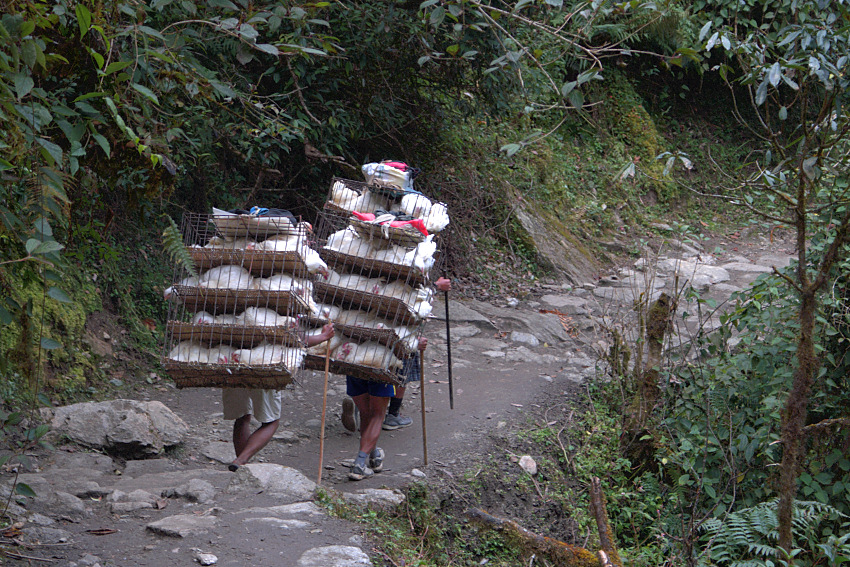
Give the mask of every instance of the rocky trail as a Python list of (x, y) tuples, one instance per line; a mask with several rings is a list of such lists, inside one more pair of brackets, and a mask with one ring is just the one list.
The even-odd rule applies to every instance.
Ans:
[[(182, 565), (339, 567), (381, 564), (355, 524), (332, 517), (316, 503), (324, 377), (321, 372), (303, 372), (296, 386), (285, 391), (281, 425), (273, 441), (249, 464), (232, 473), (225, 466), (234, 458), (230, 441), (231, 423), (221, 419), (219, 390), (201, 388), (176, 390), (166, 381), (138, 390), (137, 401), (53, 409), (57, 451), (33, 457), (33, 470), (0, 471), (0, 494), (6, 502), (13, 480), (29, 484), (39, 496), (8, 506), (13, 525), (0, 533), (7, 554), (0, 553), (0, 565), (105, 566)], [(449, 408), (445, 304), (438, 304), (424, 331), (430, 342), (426, 356), (424, 385), (428, 462), (424, 462), (420, 387), (410, 386), (401, 412), (414, 419), (412, 427), (382, 433), (379, 444), (387, 453), (385, 471), (359, 483), (347, 480), (348, 464), (356, 453), (357, 436), (344, 429), (338, 416), (346, 388), (343, 376), (329, 377), (321, 488), (350, 502), (375, 507), (397, 506), (404, 497), (399, 489), (414, 481), (434, 483), (461, 475), (473, 456), (488, 453), (491, 432), (522, 422), (543, 398), (573, 392), (597, 375), (597, 360), (608, 344), (604, 328), (628, 327), (634, 301), (688, 285), (721, 303), (762, 273), (790, 262), (790, 245), (755, 234), (746, 239), (723, 238), (701, 245), (669, 242), (651, 262), (641, 259), (614, 273), (577, 287), (564, 284), (537, 285), (528, 297), (491, 302), (450, 300), (451, 356), (454, 385), (454, 409)], [(677, 325), (672, 346), (686, 346), (700, 326), (709, 330), (716, 325), (717, 313)], [(128, 459), (108, 456), (130, 448), (135, 452)], [(697, 307), (681, 298), (678, 312)], [(90, 449), (72, 441), (86, 439)]]

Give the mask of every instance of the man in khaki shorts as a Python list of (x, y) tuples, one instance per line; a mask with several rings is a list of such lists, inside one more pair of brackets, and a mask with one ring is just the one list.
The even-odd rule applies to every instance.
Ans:
[[(228, 466), (229, 470), (236, 471), (240, 466), (245, 464), (271, 440), (278, 427), (282, 407), (280, 390), (240, 388), (223, 388), (222, 393), (222, 405), (225, 420), (235, 420), (233, 426), (233, 442), (236, 458)], [(307, 347), (314, 346), (333, 337), (334, 331), (332, 324), (326, 324), (322, 329), (321, 333), (307, 337)], [(252, 434), (250, 425), (253, 416), (262, 424)]]

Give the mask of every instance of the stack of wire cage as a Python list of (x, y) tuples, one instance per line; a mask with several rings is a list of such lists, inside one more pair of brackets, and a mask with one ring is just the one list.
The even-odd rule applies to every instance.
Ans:
[(292, 383), (306, 353), (305, 335), (300, 320), (313, 312), (312, 285), (307, 258), (313, 252), (308, 246), (308, 225), (291, 217), (233, 214), (214, 209), (213, 215), (188, 213), (182, 217), (181, 229), (185, 250), (192, 262), (180, 262), (175, 266), (174, 284), (164, 291), (168, 306), (165, 342), (162, 355), (163, 366), (178, 387), (236, 387), (281, 389)]
[(332, 340), (307, 350), (305, 368), (323, 371), (327, 362), (330, 372), (358, 377), (367, 380), (400, 384), (403, 361), (416, 351), (424, 322), (430, 313), (434, 294), (432, 274), (438, 273), (440, 256), (434, 236), (428, 236), (413, 226), (395, 226), (359, 218), (351, 212), (380, 214), (398, 210), (400, 198), (411, 193), (397, 188), (373, 185), (348, 179), (334, 178), (315, 231), (317, 251), (328, 267), (327, 274), (317, 275), (313, 287), (319, 315), (312, 320), (314, 328), (328, 321), (333, 321), (336, 335)]

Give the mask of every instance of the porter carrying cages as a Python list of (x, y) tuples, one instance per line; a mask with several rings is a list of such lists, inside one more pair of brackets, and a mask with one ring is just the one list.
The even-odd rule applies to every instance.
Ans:
[(434, 292), (431, 275), (440, 256), (434, 235), (428, 235), (421, 217), (399, 212), (399, 200), (406, 198), (409, 207), (411, 200), (427, 199), (420, 194), (383, 187), (374, 187), (361, 182), (336, 178), (332, 182), (328, 199), (317, 223), (316, 236), (317, 251), (328, 266), (327, 274), (316, 275), (314, 295), (321, 317), (314, 324), (332, 320), (337, 334), (330, 342), (308, 349), (304, 365), (310, 369), (324, 370), (326, 351), (331, 350), (329, 365), (332, 372), (371, 380), (400, 384), (403, 360), (414, 353), (418, 345), (423, 323), (430, 313)]
[(164, 292), (169, 304), (162, 364), (178, 386), (237, 387), (279, 389), (293, 382), (296, 370), (302, 366), (305, 353), (304, 330), (299, 320), (314, 314), (313, 287), (310, 271), (321, 261), (308, 244), (308, 226), (289, 217), (281, 217), (234, 214), (216, 210), (214, 215), (184, 214), (181, 229), (185, 246), (194, 268), (195, 274), (186, 266), (178, 265), (175, 270), (174, 284)]

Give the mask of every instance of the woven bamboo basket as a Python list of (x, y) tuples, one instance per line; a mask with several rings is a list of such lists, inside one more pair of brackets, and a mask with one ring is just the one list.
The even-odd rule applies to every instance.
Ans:
[(243, 214), (217, 214), (209, 217), (209, 221), (215, 226), (217, 232), (223, 236), (232, 238), (247, 237), (258, 239), (264, 239), (273, 235), (286, 234), (295, 236), (304, 233), (293, 225), (288, 217), (259, 216)]
[(334, 323), (335, 330), (359, 342), (374, 341), (391, 348), (394, 354), (399, 358), (405, 358), (413, 352), (405, 346), (405, 342), (400, 340), (397, 334), (391, 329), (379, 329), (338, 323)]
[[(387, 383), (399, 386), (403, 384), (399, 376), (392, 372), (384, 369), (354, 364), (342, 361), (331, 359), (329, 363), (329, 372), (333, 374), (344, 375), (350, 375), (364, 380)], [(308, 353), (304, 360), (304, 368), (309, 370), (324, 371), (326, 358), (323, 356)]]
[(252, 348), (264, 342), (289, 346), (303, 346), (300, 338), (294, 329), (274, 326), (256, 326), (192, 323), (177, 321), (167, 321), (167, 331), (175, 341), (195, 341), (211, 345), (221, 343), (229, 344), (235, 348)]
[(343, 267), (347, 272), (360, 274), (369, 277), (385, 276), (389, 279), (399, 279), (413, 285), (422, 284), (426, 281), (424, 275), (413, 267), (349, 254), (323, 247), (319, 252), (322, 259), (331, 267)]
[(300, 254), (296, 251), (279, 252), (256, 250), (234, 250), (210, 248), (187, 248), (199, 272), (223, 265), (234, 265), (241, 266), (248, 270), (254, 275), (260, 277), (267, 277), (277, 272), (284, 272), (292, 274), (298, 277), (308, 277), (308, 273), (306, 265)]
[(250, 366), (227, 364), (209, 364), (180, 362), (167, 359), (163, 361), (163, 366), (178, 388), (195, 387), (243, 388), (262, 389), (283, 389), (294, 382), (294, 375), (292, 371), (283, 367), (275, 365), (254, 365)]
[(185, 308), (195, 312), (204, 311), (212, 314), (221, 313), (231, 313), (243, 310), (248, 307), (265, 307), (276, 310), (281, 314), (294, 316), (300, 314), (310, 314), (310, 308), (306, 301), (296, 293), (289, 291), (246, 290), (240, 289), (208, 288), (202, 288), (190, 286), (176, 285), (174, 289), (174, 297), (185, 305)]
[(323, 303), (333, 303), (344, 307), (366, 311), (374, 311), (377, 316), (399, 325), (410, 325), (419, 323), (422, 319), (412, 311), (408, 305), (398, 298), (375, 294), (357, 290), (339, 287), (316, 281), (314, 285), (314, 294), (317, 301)]

